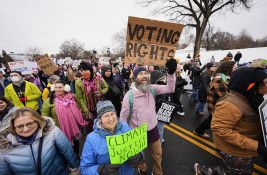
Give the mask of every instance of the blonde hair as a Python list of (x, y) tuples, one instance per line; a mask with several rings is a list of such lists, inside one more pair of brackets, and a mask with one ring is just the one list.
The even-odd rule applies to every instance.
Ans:
[(13, 115), (10, 122), (10, 128), (9, 128), (11, 133), (15, 135), (16, 133), (15, 126), (14, 128), (14, 123), (15, 119), (16, 119), (24, 115), (25, 115), (26, 112), (30, 113), (33, 120), (35, 120), (38, 124), (39, 128), (43, 130), (43, 129), (45, 125), (45, 118), (42, 116), (36, 111), (30, 108), (24, 107), (23, 108), (16, 110), (16, 111)]

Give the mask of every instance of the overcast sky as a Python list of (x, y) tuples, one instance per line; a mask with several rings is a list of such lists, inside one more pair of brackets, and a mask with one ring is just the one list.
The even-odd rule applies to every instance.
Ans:
[[(0, 31), (0, 50), (5, 50), (8, 52), (22, 52), (26, 51), (28, 47), (36, 47), (41, 48), (44, 53), (58, 53), (60, 45), (64, 40), (74, 38), (84, 43), (86, 49), (91, 50), (95, 47), (98, 51), (105, 46), (112, 47), (112, 38), (114, 34), (126, 27), (128, 16), (132, 16), (162, 20), (162, 17), (152, 16), (149, 9), (144, 8), (134, 0), (0, 0), (0, 20), (1, 24)], [(243, 11), (238, 14), (229, 13), (225, 14), (220, 13), (211, 19), (212, 24), (224, 31), (236, 34), (245, 29), (255, 38), (260, 38), (267, 35), (267, 0), (254, 0), (255, 5), (249, 12)]]

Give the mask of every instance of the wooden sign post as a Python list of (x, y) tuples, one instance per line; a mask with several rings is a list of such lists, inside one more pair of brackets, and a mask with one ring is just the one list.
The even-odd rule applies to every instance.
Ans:
[(128, 19), (128, 23), (126, 43), (125, 60), (125, 64), (131, 64), (133, 63), (151, 65), (164, 65), (167, 59), (174, 58), (175, 53), (177, 44), (179, 40), (182, 30), (184, 26), (180, 24), (171, 23), (141, 18), (133, 17), (130, 16)]

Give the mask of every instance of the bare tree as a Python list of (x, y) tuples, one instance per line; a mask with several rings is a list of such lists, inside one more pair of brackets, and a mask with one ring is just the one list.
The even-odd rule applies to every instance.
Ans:
[(112, 50), (116, 57), (124, 57), (125, 50), (126, 40), (126, 33), (127, 31), (125, 27), (124, 29), (114, 34), (113, 39), (112, 37), (113, 41), (113, 44), (114, 42)]
[(185, 26), (189, 26), (195, 28), (196, 37), (195, 40), (194, 52), (194, 56), (199, 53), (202, 37), (207, 25), (209, 20), (212, 15), (218, 11), (224, 10), (228, 10), (233, 11), (241, 7), (248, 9), (251, 7), (252, 0), (142, 0), (142, 3), (147, 7), (154, 7), (155, 11), (153, 12), (163, 14), (169, 17), (170, 20), (185, 24)]
[(60, 57), (71, 57), (73, 59), (81, 59), (83, 55), (84, 49), (84, 44), (81, 42), (75, 39), (70, 39), (72, 40), (66, 40), (61, 44), (60, 49)]
[(236, 46), (237, 49), (244, 48), (248, 48), (255, 47), (255, 45), (256, 45), (254, 40), (250, 34), (245, 30), (242, 30), (241, 34), (237, 37)]
[(210, 23), (208, 23), (208, 25), (203, 35), (202, 42), (201, 46), (207, 49), (207, 50), (211, 50), (211, 39), (214, 33), (215, 27), (210, 25)]

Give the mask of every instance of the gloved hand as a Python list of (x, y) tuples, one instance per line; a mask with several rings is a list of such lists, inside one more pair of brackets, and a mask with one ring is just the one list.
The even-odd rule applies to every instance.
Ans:
[(21, 102), (26, 102), (27, 101), (27, 97), (21, 97), (19, 98)]
[(263, 156), (264, 160), (264, 162), (266, 162), (267, 164), (267, 149), (264, 145), (259, 143), (258, 146), (257, 151), (259, 155)]
[(182, 85), (184, 86), (188, 84), (189, 83), (185, 80), (182, 80)]
[(175, 73), (177, 66), (177, 61), (175, 59), (171, 58), (172, 59), (167, 60), (166, 65), (166, 69), (168, 73), (168, 74), (172, 74)]
[(143, 157), (142, 153), (140, 153), (136, 155), (131, 157), (125, 162), (129, 163), (127, 164), (133, 168), (137, 168), (143, 158)]
[(119, 171), (120, 165), (114, 164), (116, 165), (107, 164), (103, 164), (105, 165), (99, 165), (98, 170), (97, 170), (100, 175), (119, 175)]

